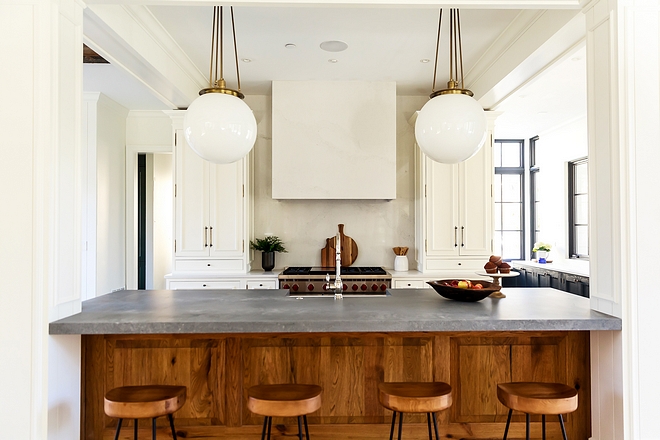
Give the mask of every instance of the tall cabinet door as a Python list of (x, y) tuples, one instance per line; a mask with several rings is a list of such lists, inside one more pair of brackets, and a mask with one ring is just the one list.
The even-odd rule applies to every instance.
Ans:
[(460, 208), (459, 243), (460, 255), (469, 256), (478, 256), (489, 255), (492, 251), (492, 236), (493, 232), (492, 211), (492, 178), (493, 174), (492, 159), (492, 143), (489, 138), (484, 145), (476, 155), (468, 160), (459, 164), (459, 176), (460, 182), (458, 186), (461, 193), (459, 197), (461, 201)]
[(425, 158), (426, 166), (426, 205), (427, 209), (426, 240), (426, 256), (455, 256), (459, 254), (459, 193), (458, 188), (459, 182), (458, 169), (457, 165), (444, 164)]
[(209, 218), (211, 246), (209, 250), (210, 257), (240, 257), (244, 255), (245, 248), (243, 229), (244, 229), (244, 169), (246, 158), (230, 164), (209, 164), (210, 173), (210, 191)]
[(176, 130), (175, 165), (176, 181), (175, 194), (175, 257), (203, 257), (209, 255), (209, 239), (208, 235), (209, 219), (209, 168), (208, 163), (199, 157), (186, 143), (182, 130)]

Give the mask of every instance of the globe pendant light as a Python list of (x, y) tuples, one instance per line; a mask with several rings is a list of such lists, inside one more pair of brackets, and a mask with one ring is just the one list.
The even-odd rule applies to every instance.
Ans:
[(450, 78), (446, 89), (436, 91), (435, 88), (442, 15), (441, 9), (439, 19), (432, 93), (429, 100), (419, 112), (415, 125), (415, 137), (418, 145), (427, 156), (438, 162), (450, 164), (462, 162), (475, 155), (481, 147), (486, 139), (487, 122), (482, 106), (472, 97), (473, 93), (469, 90), (463, 88), (462, 48), (460, 30), (460, 17), (458, 9), (450, 9)]
[(214, 7), (209, 87), (199, 91), (200, 95), (188, 108), (184, 117), (184, 135), (189, 145), (199, 156), (208, 161), (223, 164), (235, 162), (246, 156), (254, 146), (257, 132), (257, 125), (253, 112), (243, 100), (244, 96), (240, 89), (240, 80), (234, 21), (233, 7), (231, 7), (231, 19), (238, 86), (236, 90), (227, 88), (223, 73), (223, 7)]

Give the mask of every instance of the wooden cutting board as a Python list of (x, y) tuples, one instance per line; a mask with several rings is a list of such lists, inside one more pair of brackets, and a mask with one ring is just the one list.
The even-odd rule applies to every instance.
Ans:
[[(343, 223), (338, 225), (341, 241), (341, 266), (350, 266), (356, 261), (358, 253), (358, 248), (356, 243), (351, 237), (347, 236), (343, 233), (344, 227)], [(326, 245), (321, 252), (321, 265), (324, 267), (335, 267), (336, 263), (336, 258), (335, 237), (326, 238)]]
[(335, 237), (331, 238), (326, 238), (326, 246), (322, 249), (321, 254), (321, 267), (335, 267), (335, 256), (336, 250), (334, 245), (335, 241)]

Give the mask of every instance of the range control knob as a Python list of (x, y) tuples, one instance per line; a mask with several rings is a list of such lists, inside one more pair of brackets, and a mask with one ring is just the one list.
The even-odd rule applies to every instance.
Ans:
[(313, 291), (314, 289), (314, 285), (310, 283), (307, 287), (308, 292), (309, 291)]
[(352, 290), (355, 291), (357, 291), (359, 287), (358, 286), (357, 284), (353, 284), (352, 286)]
[(365, 291), (369, 288), (368, 287), (366, 284), (362, 284), (361, 286), (361, 290), (364, 291)]
[(371, 288), (373, 290), (371, 291), (376, 291), (378, 290), (378, 286), (377, 284), (373, 284)]
[(290, 288), (289, 284), (285, 284), (281, 287), (284, 289), (290, 289)]
[(346, 291), (348, 288), (349, 287), (345, 284), (344, 283), (342, 287), (343, 291)]
[(326, 291), (328, 290), (328, 284), (324, 284), (323, 286), (323, 290)]
[(291, 287), (291, 291), (292, 290), (297, 292), (299, 290), (299, 286), (297, 284), (293, 284)]
[(387, 285), (385, 284), (381, 284), (380, 289), (382, 291), (386, 291), (387, 287)]

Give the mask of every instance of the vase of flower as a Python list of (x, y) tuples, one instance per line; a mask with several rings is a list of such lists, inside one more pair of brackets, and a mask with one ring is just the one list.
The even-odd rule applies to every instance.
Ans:
[(251, 248), (262, 252), (262, 267), (264, 271), (271, 271), (275, 266), (275, 252), (282, 252), (286, 253), (287, 251), (284, 247), (281, 239), (276, 236), (267, 236), (262, 239), (257, 238), (255, 241), (250, 241), (250, 246)]
[(547, 243), (541, 242), (536, 242), (532, 251), (536, 253), (538, 263), (543, 264), (547, 263), (547, 258), (548, 254), (551, 249), (551, 245)]

